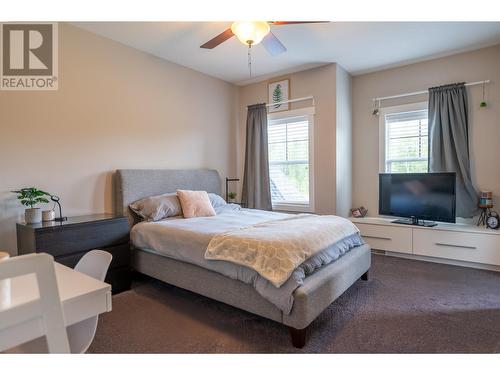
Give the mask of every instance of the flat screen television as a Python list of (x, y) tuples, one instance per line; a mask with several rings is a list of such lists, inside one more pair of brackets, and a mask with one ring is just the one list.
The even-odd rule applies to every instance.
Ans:
[(409, 218), (412, 220), (395, 221), (406, 224), (420, 224), (421, 222), (425, 225), (424, 221), (435, 221), (455, 223), (456, 219), (455, 215), (456, 197), (456, 173), (383, 173), (379, 175), (379, 214)]

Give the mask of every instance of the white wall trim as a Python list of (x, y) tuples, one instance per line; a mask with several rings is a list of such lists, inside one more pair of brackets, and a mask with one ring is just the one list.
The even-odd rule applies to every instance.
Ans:
[(288, 119), (296, 117), (301, 117), (315, 114), (315, 107), (304, 107), (306, 108), (301, 108), (292, 110), (277, 112), (269, 113), (268, 116), (268, 120), (272, 120), (271, 121), (283, 119), (285, 118)]

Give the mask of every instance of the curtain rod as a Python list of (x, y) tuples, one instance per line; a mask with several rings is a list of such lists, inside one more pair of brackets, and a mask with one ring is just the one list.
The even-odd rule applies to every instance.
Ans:
[(284, 101), (274, 103), (266, 104), (266, 107), (270, 107), (271, 106), (284, 104), (291, 103), (308, 100), (312, 100), (312, 104), (314, 105), (314, 97), (312, 96), (309, 96), (300, 98), (294, 99), (292, 99)]
[[(428, 90), (421, 90), (423, 91), (418, 91), (414, 92), (395, 95), (390, 96), (373, 98), (373, 101), (380, 101), (390, 99), (405, 97), (419, 95), (428, 93)], [(482, 80), (484, 81), (479, 81), (467, 83), (466, 82), (465, 86), (470, 86), (486, 84), (490, 83), (490, 80)]]

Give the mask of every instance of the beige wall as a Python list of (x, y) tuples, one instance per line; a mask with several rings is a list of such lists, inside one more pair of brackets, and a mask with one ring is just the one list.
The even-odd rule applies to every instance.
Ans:
[(337, 63), (336, 76), (336, 171), (336, 214), (342, 216), (346, 217), (350, 215), (350, 210), (352, 207), (352, 80), (350, 75), (341, 67)]
[[(24, 209), (9, 191), (21, 187), (34, 185), (60, 195), (67, 215), (112, 212), (111, 172), (118, 168), (217, 168), (222, 176), (243, 176), (245, 141), (246, 105), (267, 101), (267, 82), (290, 77), (291, 98), (314, 95), (316, 108), (314, 137), (315, 189), (315, 206), (318, 213), (343, 213), (351, 206), (365, 205), (373, 215), (377, 213), (378, 191), (378, 118), (371, 115), (373, 97), (397, 94), (452, 82), (492, 79), (487, 88), (488, 107), (480, 110), (481, 87), (469, 88), (471, 151), (473, 177), (479, 189), (494, 191), (497, 202), (500, 195), (500, 169), (496, 165), (500, 159), (500, 85), (500, 46), (358, 76), (352, 78), (339, 66), (332, 64), (237, 88), (230, 84), (163, 60), (69, 25), (59, 24), (59, 90), (54, 92), (0, 92), (0, 250), (16, 251), (15, 222), (22, 219)], [(425, 96), (385, 102), (392, 105), (427, 100)], [(353, 172), (352, 203), (350, 203), (349, 174)], [(311, 102), (293, 103), (291, 109), (310, 106)], [(352, 142), (349, 123), (352, 104)], [(352, 81), (352, 103), (348, 93)], [(354, 149), (351, 163), (350, 144)], [(338, 159), (336, 152), (344, 155)]]
[[(493, 80), (486, 88), (488, 108), (480, 108), (479, 104), (482, 99), (482, 88), (478, 86), (468, 88), (469, 100), (469, 119), (470, 151), (473, 179), (478, 189), (493, 191), (497, 202), (500, 195), (500, 169), (498, 165), (500, 158), (500, 45), (475, 51), (438, 59), (353, 77), (353, 206), (363, 205), (369, 209), (369, 214), (378, 215), (378, 187), (379, 155), (378, 118), (372, 115), (373, 105), (372, 98), (422, 90), (434, 86), (456, 82), (469, 82), (487, 79)], [(426, 101), (427, 95), (413, 97), (389, 101), (382, 103), (386, 106)]]
[[(238, 176), (242, 180), (244, 163), (246, 118), (246, 107), (252, 104), (268, 102), (268, 82), (278, 81), (283, 78), (290, 78), (290, 98), (298, 98), (313, 95), (315, 102), (314, 131), (314, 147), (315, 153), (314, 157), (315, 179), (314, 183), (315, 209), (317, 213), (334, 213), (336, 206), (336, 186), (335, 182), (336, 168), (335, 162), (336, 124), (336, 64), (330, 64), (321, 67), (292, 74), (245, 86), (239, 88), (239, 115), (238, 146)], [(292, 103), (291, 109), (311, 106), (311, 101)]]
[(15, 222), (22, 219), (24, 209), (8, 191), (25, 186), (36, 186), (60, 195), (66, 215), (112, 212), (111, 171), (120, 168), (216, 168), (222, 177), (236, 173), (234, 138), (235, 134), (237, 89), (233, 85), (141, 52), (67, 24), (59, 24), (59, 90), (54, 92), (0, 92), (0, 249), (12, 252), (16, 249)]

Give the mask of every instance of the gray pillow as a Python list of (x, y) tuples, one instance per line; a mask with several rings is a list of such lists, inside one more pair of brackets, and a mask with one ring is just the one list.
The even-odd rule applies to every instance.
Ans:
[(214, 209), (218, 208), (219, 207), (227, 205), (227, 202), (220, 196), (214, 193), (208, 193), (208, 196), (211, 203)]
[(147, 197), (136, 201), (129, 205), (130, 209), (142, 218), (148, 221), (155, 221), (174, 216), (182, 215), (182, 211), (180, 203), (176, 193), (167, 193), (162, 195)]

